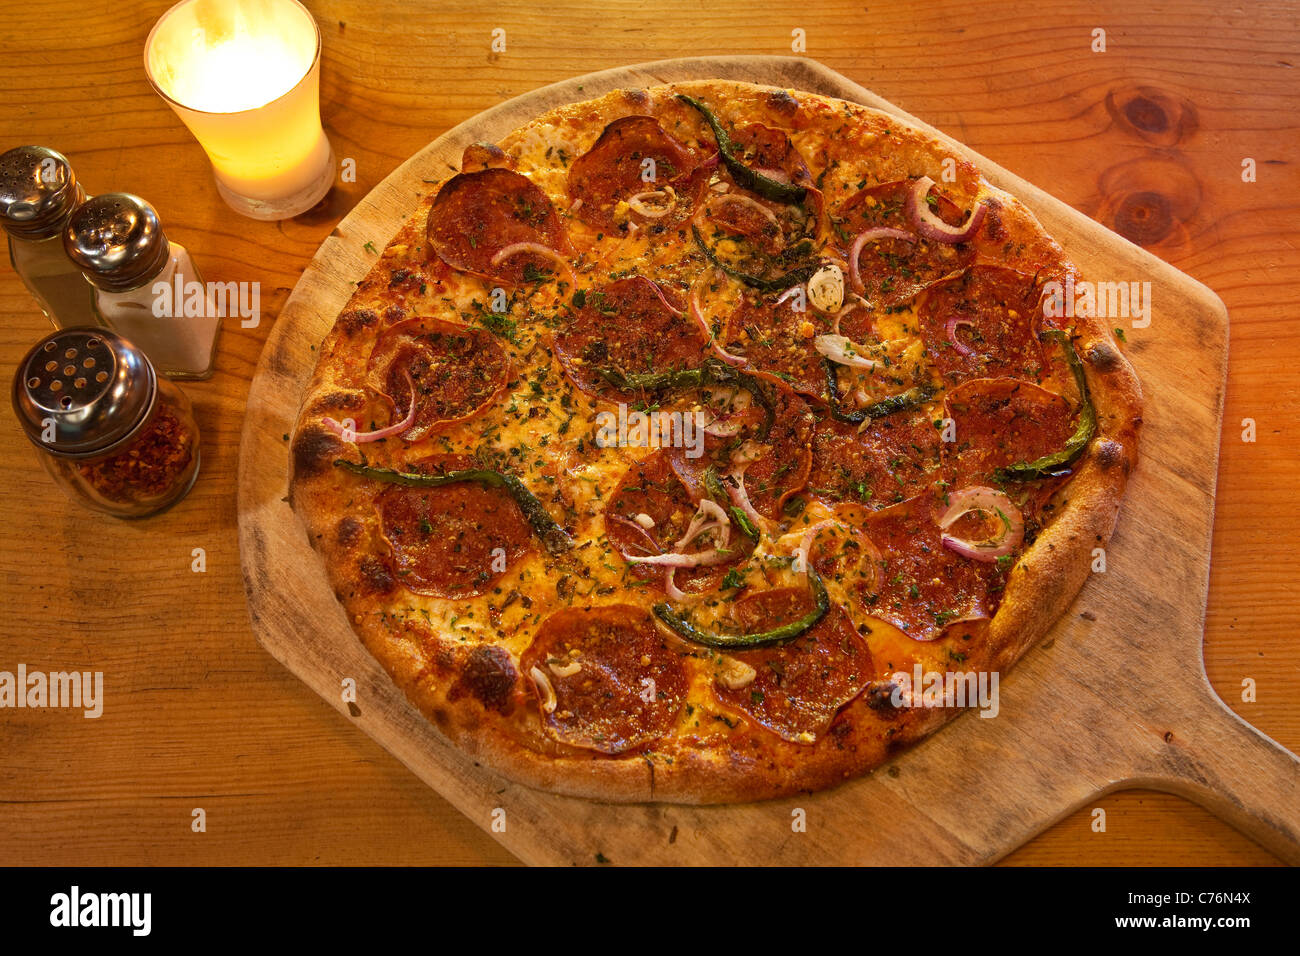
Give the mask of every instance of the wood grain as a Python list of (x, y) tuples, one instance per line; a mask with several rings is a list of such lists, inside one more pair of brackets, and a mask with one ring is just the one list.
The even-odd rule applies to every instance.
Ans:
[[(1115, 192), (1147, 180), (1105, 174), (1124, 163), (1151, 171), (1155, 192), (1190, 197), (1165, 235), (1145, 234), (1148, 249), (1214, 288), (1232, 314), (1232, 339), (1205, 650), (1210, 681), (1234, 708), (1287, 747), (1300, 748), (1300, 668), (1289, 613), (1300, 557), (1293, 547), (1300, 521), (1286, 506), (1300, 456), (1291, 429), (1300, 388), (1295, 323), (1299, 253), (1296, 53), (1300, 19), (1295, 5), (1041, 3), (1015, 12), (996, 3), (818, 4), (815, 10), (774, 2), (644, 3), (438, 4), (307, 0), (324, 28), (323, 114), (338, 155), (357, 159), (358, 182), (339, 185), (324, 208), (279, 226), (238, 219), (220, 203), (202, 152), (145, 83), (139, 55), (146, 33), (168, 0), (131, 5), (50, 0), (37, 20), (5, 0), (0, 16), (25, 28), (0, 38), (0, 145), (40, 141), (66, 151), (92, 190), (131, 189), (148, 197), (213, 280), (261, 280), (266, 320), (258, 330), (226, 329), (215, 379), (189, 388), (204, 431), (204, 475), (180, 508), (139, 525), (91, 515), (61, 499), (12, 423), (0, 431), (0, 479), (9, 507), (0, 531), (0, 596), (7, 604), (3, 666), (82, 666), (105, 670), (109, 696), (105, 717), (93, 722), (59, 711), (0, 711), (0, 863), (509, 862), (510, 856), (263, 653), (248, 628), (239, 579), (233, 474), (248, 382), (271, 322), (307, 261), (344, 213), (399, 163), (452, 125), (519, 92), (591, 70), (682, 54), (787, 53), (793, 27), (807, 30), (809, 53), (1109, 226), (1124, 202)], [(1011, 862), (1240, 863), (1270, 860), (1255, 844), (1178, 799), (1140, 791), (1101, 798), (1112, 820), (1106, 835), (1091, 833), (1085, 807), (1012, 856)], [(1107, 93), (1149, 87), (1194, 109), (1198, 124), (1175, 143), (1155, 142), (1107, 110)], [(46, 326), (12, 273), (0, 269), (0, 355), (9, 370)], [(1259, 161), (1259, 183), (1241, 183), (1240, 162), (1247, 155)], [(208, 807), (208, 833), (191, 834), (189, 810)], [(1258, 442), (1241, 443), (1239, 421), (1248, 415), (1258, 422)], [(508, 53), (488, 54), (492, 28), (507, 29)], [(192, 547), (208, 549), (207, 574), (189, 571)], [(1088, 51), (1091, 29), (1108, 29), (1107, 53)], [(1241, 680), (1257, 681), (1258, 702), (1241, 703)]]

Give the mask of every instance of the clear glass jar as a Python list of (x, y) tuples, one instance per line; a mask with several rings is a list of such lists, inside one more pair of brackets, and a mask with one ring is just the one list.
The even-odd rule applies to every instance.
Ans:
[(77, 267), (69, 259), (64, 249), (60, 231), (48, 238), (36, 240), (25, 239), (10, 235), (8, 239), (11, 264), (43, 311), (56, 328), (99, 324), (92, 308), (92, 290)]
[(39, 455), (45, 468), (58, 483), (75, 498), (94, 509), (121, 518), (141, 518), (158, 513), (183, 498), (194, 484), (200, 468), (199, 434), (189, 399), (171, 382), (159, 376), (154, 404), (142, 425), (123, 441), (92, 457), (69, 457), (45, 451)]
[[(206, 289), (206, 285), (186, 248), (175, 242), (168, 242), (168, 258), (161, 270), (135, 289), (119, 292), (94, 289), (93, 301), (97, 322), (117, 332), (142, 349), (160, 374), (173, 379), (205, 380), (214, 373), (221, 321)], [(185, 290), (194, 287), (204, 289), (202, 314), (190, 317), (184, 313)], [(179, 286), (182, 291), (176, 296), (174, 290)], [(160, 310), (160, 297), (166, 300)]]

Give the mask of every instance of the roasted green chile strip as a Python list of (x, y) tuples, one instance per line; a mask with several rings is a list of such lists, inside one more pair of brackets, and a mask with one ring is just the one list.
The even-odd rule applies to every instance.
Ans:
[(710, 263), (729, 276), (751, 287), (763, 292), (783, 291), (793, 286), (807, 281), (819, 267), (821, 261), (817, 260), (805, 263), (773, 279), (766, 279), (734, 268), (718, 259), (713, 251), (705, 241), (697, 226), (693, 224), (691, 228), (694, 239)]
[(678, 99), (688, 104), (702, 115), (710, 127), (715, 137), (721, 159), (726, 164), (737, 184), (769, 200), (795, 204), (803, 202), (807, 192), (806, 188), (778, 181), (762, 174), (745, 165), (736, 155), (733, 143), (713, 112), (701, 102), (685, 94), (678, 94)]
[(682, 618), (674, 608), (666, 602), (657, 603), (653, 609), (655, 614), (672, 630), (684, 639), (707, 646), (719, 648), (750, 648), (771, 645), (791, 640), (800, 636), (816, 625), (829, 610), (829, 596), (818, 574), (809, 565), (807, 573), (815, 601), (814, 609), (802, 617), (773, 629), (747, 634), (733, 634), (715, 633), (699, 628)]
[(916, 386), (898, 394), (881, 399), (861, 409), (849, 412), (842, 410), (835, 364), (828, 359), (822, 359), (826, 373), (828, 396), (828, 403), (833, 419), (849, 424), (861, 424), (866, 420), (881, 418), (905, 409), (921, 405), (933, 398), (937, 390), (931, 386)]
[(775, 420), (775, 401), (768, 385), (753, 375), (735, 368), (715, 358), (707, 358), (699, 367), (660, 372), (627, 374), (615, 368), (600, 368), (597, 373), (613, 386), (622, 391), (660, 392), (714, 386), (741, 388), (749, 392), (763, 408), (765, 415), (760, 437), (767, 437)]
[(572, 540), (554, 521), (541, 503), (518, 478), (511, 474), (488, 469), (466, 469), (437, 474), (410, 473), (336, 458), (334, 465), (359, 476), (378, 481), (415, 487), (436, 487), (462, 482), (472, 482), (491, 487), (503, 488), (512, 496), (548, 552), (556, 554), (569, 550), (572, 546)]
[(1032, 480), (1051, 476), (1069, 467), (1082, 455), (1096, 432), (1097, 424), (1096, 412), (1091, 400), (1082, 361), (1072, 343), (1070, 335), (1060, 330), (1048, 330), (1045, 335), (1057, 341), (1063, 349), (1067, 363), (1074, 377), (1080, 396), (1081, 403), (1078, 423), (1075, 431), (1060, 450), (1030, 462), (1015, 463), (998, 470), (997, 477), (1006, 480)]

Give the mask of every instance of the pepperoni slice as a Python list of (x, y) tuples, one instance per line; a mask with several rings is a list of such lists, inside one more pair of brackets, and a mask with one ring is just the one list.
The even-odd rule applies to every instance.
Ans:
[(591, 608), (567, 608), (554, 613), (543, 623), (521, 660), (521, 671), (527, 676), (538, 670), (554, 694), (554, 709), (547, 713), (547, 696), (533, 675), (533, 684), (543, 708), (543, 723), (552, 736), (563, 743), (609, 754), (622, 753), (662, 737), (673, 728), (689, 685), (681, 654), (657, 628), (649, 611), (629, 605), (614, 605)]
[(939, 469), (941, 436), (928, 416), (920, 409), (909, 409), (871, 421), (864, 429), (838, 422), (828, 417), (818, 422), (813, 441), (813, 467), (807, 483), (811, 492), (826, 501), (852, 501), (875, 510), (914, 496), (931, 484)]
[(745, 490), (754, 509), (766, 518), (777, 521), (786, 502), (806, 487), (812, 460), (811, 446), (816, 420), (807, 404), (795, 394), (785, 390), (777, 390), (774, 424), (763, 443), (766, 449), (763, 455), (749, 464), (744, 473)]
[[(974, 259), (976, 249), (969, 243), (948, 244), (926, 239), (918, 235), (914, 243), (892, 237), (866, 242), (860, 251), (858, 266), (863, 294), (877, 306), (891, 306), (907, 302), (923, 289), (946, 276), (967, 267)], [(913, 186), (912, 181), (895, 181), (862, 189), (845, 201), (834, 218), (835, 227), (846, 251), (861, 232), (874, 228), (894, 228), (916, 234), (915, 226), (906, 213), (907, 197)], [(960, 225), (965, 213), (940, 193), (934, 192), (939, 217), (951, 225)]]
[(470, 419), (488, 407), (506, 385), (510, 374), (510, 360), (496, 338), (488, 332), (433, 318), (415, 318), (396, 323), (381, 334), (370, 356), (367, 385), (391, 399), (397, 409), (409, 409), (410, 395), (407, 374), (415, 384), (417, 408), (415, 422), (401, 437), (414, 442), (440, 426)]
[[(819, 623), (797, 638), (773, 647), (733, 653), (727, 656), (745, 666), (738, 667), (724, 659), (712, 689), (719, 699), (751, 716), (755, 721), (788, 741), (810, 744), (826, 731), (838, 711), (857, 696), (874, 674), (868, 643), (859, 636), (846, 612), (834, 604)], [(733, 614), (746, 631), (773, 628), (810, 612), (813, 600), (807, 588), (782, 588), (748, 595), (736, 602)], [(752, 680), (748, 680), (748, 667), (754, 671)]]
[(955, 423), (956, 441), (944, 446), (949, 482), (954, 487), (987, 483), (996, 469), (1015, 463), (1035, 460), (1060, 449), (1073, 432), (1073, 413), (1069, 402), (1061, 396), (1030, 383), (1009, 379), (975, 379), (967, 382), (950, 391), (945, 400), (946, 415)]
[(600, 374), (600, 369), (614, 369), (628, 375), (698, 367), (706, 355), (707, 340), (703, 331), (689, 316), (669, 306), (651, 280), (642, 276), (633, 276), (585, 292), (583, 304), (555, 338), (555, 347), (565, 371), (576, 387), (591, 394), (614, 391)]
[[(459, 600), (486, 592), (533, 543), (532, 530), (518, 504), (503, 490), (465, 481), (433, 488), (391, 485), (375, 499), (382, 534), (391, 549), (399, 582), (412, 592)], [(411, 470), (434, 475), (478, 466), (469, 457), (457, 455), (437, 455), (416, 463)]]
[(865, 529), (882, 556), (883, 568), (875, 584), (858, 589), (864, 612), (889, 622), (915, 640), (928, 641), (938, 637), (950, 622), (991, 615), (996, 608), (998, 594), (1004, 573), (997, 564), (969, 560), (943, 546), (937, 520), (943, 501), (928, 491), (870, 515)]
[(492, 260), (501, 250), (518, 243), (535, 243), (566, 254), (570, 251), (566, 234), (546, 194), (524, 175), (505, 168), (487, 168), (453, 176), (438, 192), (428, 215), (426, 234), (432, 251), (451, 267), (494, 281), (517, 285), (525, 282), (529, 267), (540, 272), (553, 272), (557, 265), (547, 256), (524, 252), (513, 255), (494, 265)]
[(814, 181), (807, 164), (784, 130), (755, 122), (739, 126), (730, 134), (736, 157), (749, 167), (768, 177), (806, 188), (814, 186)]
[(759, 438), (757, 434), (737, 446), (734, 441), (709, 448), (709, 454), (693, 460), (680, 455), (674, 457), (673, 464), (685, 486), (702, 494), (704, 471), (712, 466), (720, 477), (734, 475), (738, 467), (743, 469), (745, 492), (755, 510), (766, 519), (779, 520), (786, 502), (805, 488), (812, 462), (811, 444), (816, 420), (806, 401), (784, 387), (777, 387), (773, 392), (773, 422), (765, 437)]
[(826, 375), (822, 357), (813, 344), (816, 335), (832, 333), (832, 319), (809, 306), (799, 311), (797, 298), (793, 296), (777, 305), (767, 298), (746, 295), (737, 310), (728, 316), (721, 335), (722, 345), (729, 353), (747, 358), (747, 370), (767, 373), (771, 377), (784, 383), (799, 393), (818, 398), (826, 397)]
[[(597, 229), (625, 228), (628, 221), (674, 223), (690, 217), (708, 178), (707, 170), (697, 174), (699, 162), (694, 153), (661, 127), (657, 119), (644, 115), (633, 115), (620, 118), (608, 124), (592, 148), (573, 162), (568, 175), (569, 197), (581, 203), (573, 213), (578, 219)], [(630, 209), (623, 215), (617, 205), (633, 196), (648, 192), (663, 191), (670, 186), (676, 198), (667, 216), (647, 218)], [(661, 207), (666, 196), (646, 205)], [(653, 179), (644, 178), (653, 168)]]
[[(1036, 278), (1002, 266), (977, 265), (928, 289), (918, 307), (920, 329), (927, 353), (946, 381), (953, 384), (975, 378), (1038, 378), (1045, 373), (1044, 352), (1036, 336), (1042, 288)], [(952, 336), (947, 330), (952, 322)]]
[[(687, 530), (703, 496), (703, 488), (696, 482), (687, 485), (675, 464), (685, 467), (690, 460), (672, 450), (659, 450), (632, 465), (623, 475), (610, 498), (605, 511), (605, 531), (610, 544), (625, 560), (671, 551)], [(676, 569), (673, 584), (688, 594), (715, 588), (728, 569), (746, 557), (753, 549), (753, 543), (733, 526), (727, 548), (734, 550), (734, 558), (723, 564), (705, 567)], [(665, 586), (667, 569), (650, 565), (632, 565), (632, 573), (661, 588)], [(685, 548), (687, 553), (709, 550), (716, 538), (702, 536)], [(645, 527), (647, 517), (651, 525)]]

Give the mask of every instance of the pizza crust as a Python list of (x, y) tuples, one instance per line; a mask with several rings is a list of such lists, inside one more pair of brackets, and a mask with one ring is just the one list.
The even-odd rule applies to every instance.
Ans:
[[(755, 726), (724, 743), (704, 733), (694, 745), (682, 736), (636, 753), (608, 756), (559, 744), (545, 732), (526, 678), (517, 673), (509, 694), (486, 690), (508, 681), (466, 680), (474, 645), (408, 619), (399, 625), (381, 624), (387, 605), (408, 600), (393, 574), (373, 557), (381, 547), (374, 524), (356, 504), (355, 480), (331, 465), (353, 452), (323, 421), (375, 414), (374, 400), (363, 387), (366, 359), (376, 337), (389, 320), (384, 307), (399, 276), (406, 288), (437, 278), (441, 265), (420, 251), (430, 199), (425, 198), (383, 254), (320, 346), (318, 365), (307, 388), (292, 442), (291, 500), (358, 635), (400, 688), (450, 742), (475, 760), (525, 785), (563, 794), (619, 802), (719, 803), (772, 798), (835, 785), (880, 765), (957, 715), (950, 710), (917, 708), (883, 715), (869, 706), (864, 693), (843, 710), (831, 731), (811, 745), (793, 744)], [(1142, 398), (1136, 375), (1102, 320), (1084, 318), (1076, 323), (1076, 341), (1098, 416), (1098, 431), (1060, 496), (1067, 502), (1020, 558), (1010, 575), (1002, 602), (984, 633), (982, 669), (1004, 671), (1038, 641), (1069, 606), (1089, 573), (1094, 547), (1105, 547), (1114, 528), (1129, 474), (1136, 463)], [(689, 110), (669, 98), (678, 90), (723, 103), (735, 114), (774, 125), (815, 124), (831, 114), (844, 116), (854, 143), (892, 142), (885, 164), (900, 178), (937, 167), (943, 148), (891, 116), (817, 95), (734, 82), (698, 81), (643, 91), (615, 91), (595, 100), (554, 109), (505, 138), (499, 151), (480, 148), (473, 154), (483, 163), (516, 160), (541, 143), (563, 143), (576, 155), (593, 142), (612, 118), (652, 109), (678, 123), (698, 123)], [(1064, 254), (1019, 201), (983, 181), (971, 164), (957, 157), (957, 181), (947, 188), (964, 201), (991, 200), (1001, 233), (1023, 243), (1012, 262), (1051, 262), (1074, 271)], [(554, 195), (554, 171), (533, 178)]]

